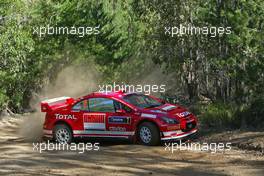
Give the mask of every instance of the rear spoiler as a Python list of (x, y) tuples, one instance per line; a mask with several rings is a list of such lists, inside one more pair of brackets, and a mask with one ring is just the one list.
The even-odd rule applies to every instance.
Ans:
[(59, 97), (51, 99), (46, 99), (48, 100), (41, 101), (41, 112), (46, 112), (50, 111), (55, 107), (59, 107), (57, 106), (68, 104), (72, 104), (75, 100), (73, 98), (64, 96), (65, 97)]

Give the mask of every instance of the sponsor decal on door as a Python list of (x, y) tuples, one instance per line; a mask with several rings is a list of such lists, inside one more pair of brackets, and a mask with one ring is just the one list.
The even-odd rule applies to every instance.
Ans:
[(109, 116), (108, 121), (109, 124), (130, 124), (130, 117), (124, 116)]
[(83, 115), (84, 129), (87, 130), (104, 130), (106, 129), (105, 120), (106, 114), (104, 113), (86, 113)]

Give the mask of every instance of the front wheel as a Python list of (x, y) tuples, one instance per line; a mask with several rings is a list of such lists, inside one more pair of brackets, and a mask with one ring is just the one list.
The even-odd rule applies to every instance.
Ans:
[(138, 137), (141, 143), (145, 145), (153, 146), (154, 145), (158, 145), (160, 142), (160, 138), (159, 131), (156, 126), (152, 123), (148, 122), (145, 122), (141, 124), (138, 129)]
[(72, 132), (70, 128), (66, 125), (62, 124), (59, 124), (55, 126), (54, 131), (54, 138), (56, 142), (63, 144), (67, 144), (71, 143), (73, 138), (72, 136)]

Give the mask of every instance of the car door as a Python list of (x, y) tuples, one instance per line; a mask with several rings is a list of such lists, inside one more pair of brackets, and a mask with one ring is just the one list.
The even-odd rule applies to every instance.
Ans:
[(115, 100), (108, 98), (89, 98), (88, 104), (89, 108), (89, 113), (85, 113), (83, 114), (84, 118), (84, 127), (86, 131), (88, 131), (93, 134), (99, 136), (121, 137), (125, 137), (131, 135), (132, 135), (131, 130), (131, 117), (125, 112), (127, 111), (121, 111), (121, 107), (120, 103)]
[(120, 102), (119, 102), (115, 100), (113, 102), (115, 110), (115, 112), (111, 114), (107, 117), (107, 129), (110, 131), (115, 131), (126, 132), (126, 134), (132, 134), (133, 128), (132, 130), (133, 119), (134, 121), (133, 117), (132, 110), (128, 107)]
[(88, 99), (84, 99), (75, 104), (72, 108), (72, 113), (82, 121), (80, 124), (79, 122), (77, 127), (76, 125), (76, 129), (81, 130), (81, 134), (86, 136), (105, 137), (125, 137), (133, 135), (132, 126), (133, 119), (132, 116), (131, 109), (127, 107), (121, 103), (115, 100), (108, 98), (90, 98)]

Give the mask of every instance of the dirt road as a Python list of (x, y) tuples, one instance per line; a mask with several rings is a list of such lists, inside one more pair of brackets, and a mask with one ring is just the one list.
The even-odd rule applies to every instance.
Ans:
[[(226, 175), (255, 175), (264, 176), (264, 157), (250, 154), (240, 150), (233, 149), (225, 153), (213, 153), (202, 151), (174, 151), (174, 154), (166, 150), (164, 146), (149, 147), (132, 144), (126, 141), (118, 141), (112, 142), (100, 140), (100, 147), (99, 151), (86, 151), (81, 154), (75, 151), (44, 151), (41, 153), (33, 149), (32, 141), (27, 140), (19, 133), (21, 124), (20, 120), (7, 118), (0, 121), (0, 175), (99, 175), (163, 175), (196, 176), (215, 175), (219, 176)], [(30, 131), (31, 127), (27, 127), (29, 132), (33, 134), (37, 132)]]

